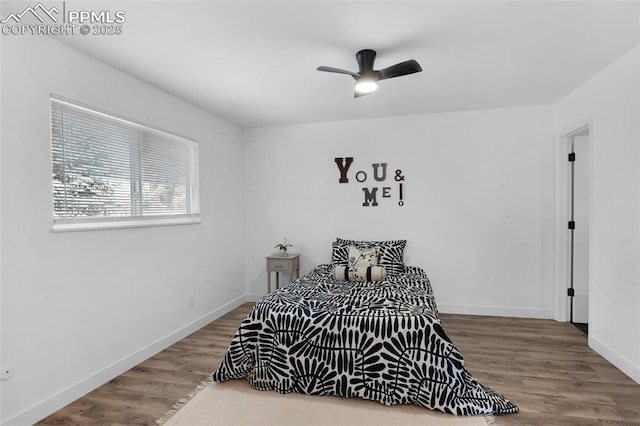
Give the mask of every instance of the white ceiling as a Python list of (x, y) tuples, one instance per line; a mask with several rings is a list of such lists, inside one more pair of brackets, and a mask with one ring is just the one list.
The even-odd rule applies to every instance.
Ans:
[[(66, 2), (76, 9), (126, 11), (122, 36), (73, 35), (62, 39), (71, 46), (242, 127), (249, 127), (494, 108), (553, 104), (640, 43), (639, 1), (412, 1), (408, 2), (336, 1), (258, 1)], [(382, 81), (377, 92), (354, 100), (352, 78), (347, 75), (318, 72), (315, 68), (321, 65), (357, 70), (354, 53), (366, 47), (377, 51), (376, 70), (409, 59), (417, 59), (424, 71), (420, 73)]]

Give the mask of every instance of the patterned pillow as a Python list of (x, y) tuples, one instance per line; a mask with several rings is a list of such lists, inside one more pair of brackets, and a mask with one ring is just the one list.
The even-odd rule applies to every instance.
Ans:
[(348, 265), (348, 254), (349, 246), (353, 244), (341, 243), (336, 241), (332, 243), (332, 265)]
[(337, 265), (334, 269), (335, 278), (340, 281), (355, 281), (360, 282), (383, 281), (386, 277), (386, 271), (384, 267), (378, 266), (368, 266), (352, 267)]
[(404, 262), (403, 257), (406, 244), (406, 240), (374, 241), (366, 241), (346, 240), (338, 237), (332, 244), (332, 263), (335, 265), (348, 265), (348, 249), (350, 245), (355, 245), (359, 247), (378, 247), (378, 266), (384, 266), (388, 275), (399, 275), (404, 273)]
[(378, 247), (363, 247), (361, 248), (355, 245), (350, 245), (348, 248), (348, 267), (361, 267), (378, 266)]

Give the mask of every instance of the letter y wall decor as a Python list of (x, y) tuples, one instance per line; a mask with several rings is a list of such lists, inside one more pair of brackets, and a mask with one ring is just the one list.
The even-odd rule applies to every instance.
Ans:
[(403, 195), (405, 177), (401, 169), (395, 169), (392, 175), (387, 173), (388, 163), (373, 163), (368, 167), (363, 168), (356, 171), (351, 170), (354, 161), (354, 157), (335, 157), (335, 162), (339, 172), (339, 178), (338, 182), (341, 184), (347, 184), (356, 182), (361, 185), (363, 201), (362, 205), (366, 207), (371, 206), (378, 206), (380, 202), (385, 202), (392, 199), (399, 206), (404, 206), (404, 193)]

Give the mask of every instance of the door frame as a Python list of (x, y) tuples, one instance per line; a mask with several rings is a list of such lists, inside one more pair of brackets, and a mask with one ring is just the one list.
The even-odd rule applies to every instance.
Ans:
[[(567, 226), (570, 213), (570, 170), (568, 158), (570, 138), (588, 129), (589, 164), (587, 164), (589, 185), (588, 194), (588, 213), (589, 219), (586, 225), (587, 232), (592, 236), (593, 190), (593, 124), (590, 116), (556, 135), (556, 168), (555, 191), (556, 218), (555, 223), (555, 263), (554, 308), (554, 317), (556, 321), (566, 322), (570, 321), (570, 308), (571, 300), (567, 293), (570, 281), (570, 234)], [(588, 287), (591, 296), (591, 260), (588, 265), (589, 278)], [(591, 259), (591, 250), (592, 244), (589, 244), (589, 259)], [(589, 310), (591, 313), (591, 297), (589, 297)]]

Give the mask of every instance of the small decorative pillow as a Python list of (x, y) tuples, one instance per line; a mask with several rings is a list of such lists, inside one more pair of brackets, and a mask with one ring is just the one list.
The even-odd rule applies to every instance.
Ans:
[(348, 251), (348, 267), (361, 267), (378, 266), (378, 247), (358, 247), (354, 245), (350, 245)]
[(384, 267), (378, 266), (373, 266), (365, 267), (367, 266), (356, 267), (342, 266), (338, 265), (334, 270), (335, 278), (340, 281), (355, 281), (359, 282), (376, 281), (383, 281), (386, 277), (386, 271)]

